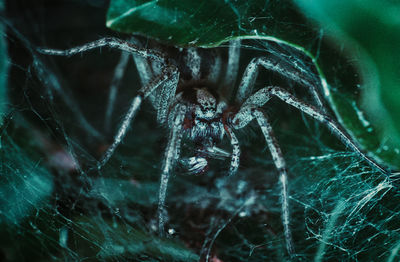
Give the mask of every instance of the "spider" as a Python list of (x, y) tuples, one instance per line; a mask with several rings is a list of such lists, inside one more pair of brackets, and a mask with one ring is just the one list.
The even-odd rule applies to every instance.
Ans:
[[(318, 89), (319, 83), (307, 77), (300, 69), (290, 70), (279, 62), (265, 57), (255, 57), (247, 65), (236, 89), (235, 80), (238, 74), (241, 45), (240, 39), (230, 41), (226, 63), (222, 62), (221, 54), (212, 49), (167, 47), (156, 44), (145, 46), (136, 38), (127, 41), (116, 38), (103, 38), (68, 50), (38, 49), (40, 53), (49, 55), (70, 56), (105, 46), (132, 54), (138, 70), (142, 86), (135, 97), (118, 130), (111, 145), (99, 161), (97, 168), (101, 169), (107, 162), (123, 139), (143, 101), (147, 98), (157, 112), (157, 122), (169, 130), (168, 140), (162, 165), (159, 191), (158, 212), (158, 231), (163, 236), (165, 223), (165, 204), (168, 180), (177, 162), (181, 162), (192, 173), (201, 173), (207, 171), (209, 158), (230, 157), (229, 175), (233, 175), (238, 171), (241, 151), (235, 131), (246, 127), (251, 122), (255, 120), (261, 130), (279, 175), (281, 186), (281, 200), (282, 218), (287, 251), (292, 257), (295, 253), (290, 229), (287, 168), (282, 152), (273, 132), (270, 121), (264, 112), (265, 106), (270, 99), (276, 98), (308, 115), (323, 124), (349, 148), (356, 152), (372, 166), (383, 173), (388, 174), (387, 170), (363, 152), (360, 147), (349, 135), (327, 112)], [(260, 70), (269, 70), (307, 89), (312, 95), (315, 105), (304, 102), (285, 89), (277, 86), (267, 86), (254, 91), (256, 80)], [(182, 139), (187, 139), (196, 143), (195, 156), (187, 158), (180, 157)], [(223, 139), (228, 139), (233, 151), (229, 153), (217, 147)]]

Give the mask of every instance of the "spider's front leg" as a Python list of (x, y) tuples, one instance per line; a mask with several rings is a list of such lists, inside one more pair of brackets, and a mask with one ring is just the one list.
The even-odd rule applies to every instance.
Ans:
[[(164, 73), (158, 76), (151, 81), (145, 86), (139, 90), (138, 95), (132, 100), (131, 105), (120, 126), (112, 144), (107, 150), (99, 162), (97, 168), (100, 169), (106, 164), (111, 157), (117, 147), (121, 142), (126, 134), (131, 123), (140, 107), (142, 101), (146, 98), (157, 88), (161, 86), (165, 89), (164, 87), (166, 86), (170, 89), (176, 90), (172, 87), (176, 87), (177, 83), (177, 72), (172, 71), (172, 69), (167, 68)], [(167, 99), (159, 108), (163, 109), (169, 105), (170, 99)], [(163, 96), (166, 98), (170, 98), (171, 94)], [(164, 109), (163, 114), (167, 113), (165, 111)]]
[(274, 61), (265, 57), (259, 57), (251, 60), (251, 62), (247, 66), (244, 73), (236, 95), (236, 102), (241, 103), (247, 99), (252, 93), (260, 68), (262, 67), (266, 69), (279, 74), (307, 88), (309, 88), (314, 100), (319, 107), (324, 108), (321, 96), (316, 86), (321, 86), (321, 79), (316, 80), (314, 79), (305, 79), (310, 72), (304, 72), (304, 69), (295, 67), (296, 71), (292, 71), (286, 68), (278, 61)]
[(281, 151), (273, 133), (272, 128), (263, 112), (259, 109), (274, 96), (294, 107), (324, 124), (341, 140), (343, 144), (355, 151), (371, 165), (387, 176), (391, 173), (374, 160), (366, 155), (361, 149), (359, 145), (351, 138), (343, 128), (330, 117), (316, 108), (298, 99), (287, 91), (278, 87), (267, 87), (259, 90), (248, 98), (243, 104), (238, 113), (232, 118), (232, 124), (235, 129), (239, 129), (244, 127), (255, 118), (260, 126), (267, 143), (275, 164), (280, 174), (280, 179), (282, 186), (282, 214), (286, 241), (289, 254), (294, 255), (294, 251), (292, 243), (290, 227), (289, 226), (289, 207), (288, 200), (287, 177), (286, 165)]
[(281, 88), (277, 87), (268, 87), (266, 89), (268, 93), (278, 98), (288, 104), (296, 108), (315, 119), (327, 126), (330, 131), (341, 140), (344, 145), (348, 147), (352, 150), (357, 153), (369, 163), (373, 167), (377, 169), (385, 175), (390, 176), (391, 172), (379, 164), (373, 159), (366, 155), (361, 148), (340, 125), (329, 116), (320, 110), (300, 100), (291, 94), (287, 91)]
[(295, 253), (290, 226), (289, 204), (288, 199), (288, 180), (286, 164), (283, 155), (276, 138), (275, 137), (272, 128), (263, 112), (259, 108), (267, 102), (271, 98), (267, 90), (260, 90), (248, 98), (239, 111), (234, 117), (232, 122), (235, 129), (240, 129), (244, 127), (255, 118), (257, 121), (262, 131), (270, 151), (275, 165), (280, 175), (279, 179), (282, 187), (281, 191), (282, 211), (282, 216), (286, 246), (289, 256), (294, 257)]
[(166, 64), (166, 58), (160, 53), (156, 51), (149, 50), (140, 47), (130, 42), (122, 40), (117, 38), (111, 37), (105, 37), (83, 45), (64, 50), (60, 50), (43, 48), (37, 48), (36, 50), (40, 53), (48, 55), (65, 56), (70, 56), (82, 53), (98, 48), (104, 47), (108, 47), (113, 49), (117, 49), (121, 51), (125, 51), (129, 53), (135, 54), (151, 60), (160, 62)]
[(239, 167), (240, 157), (240, 153), (241, 155), (240, 149), (239, 142), (235, 134), (231, 128), (227, 125), (224, 125), (225, 130), (227, 134), (230, 139), (230, 143), (232, 147), (231, 161), (229, 170), (229, 174), (230, 176), (235, 175)]
[(37, 49), (30, 43), (30, 41), (13, 26), (7, 22), (3, 21), (8, 25), (8, 29), (19, 39), (32, 56), (32, 66), (36, 73), (38, 78), (47, 89), (47, 95), (50, 100), (54, 100), (53, 93), (54, 90), (62, 98), (64, 102), (70, 109), (75, 116), (80, 126), (89, 134), (98, 139), (103, 139), (102, 134), (95, 129), (88, 121), (84, 116), (79, 106), (75, 102), (75, 101), (64, 88), (62, 84), (58, 78), (56, 73), (54, 72), (48, 67), (37, 53)]
[(233, 128), (239, 129), (244, 127), (255, 118), (260, 126), (267, 143), (273, 159), (274, 163), (280, 174), (280, 179), (282, 186), (282, 214), (286, 241), (289, 254), (294, 254), (289, 224), (289, 207), (288, 200), (287, 177), (286, 165), (281, 151), (273, 133), (272, 128), (263, 112), (259, 109), (274, 96), (288, 104), (300, 110), (310, 116), (326, 125), (344, 144), (356, 152), (372, 166), (376, 168), (385, 174), (388, 174), (388, 171), (371, 158), (367, 156), (351, 138), (342, 127), (331, 118), (323, 112), (308, 104), (303, 102), (292, 95), (287, 91), (278, 87), (268, 87), (259, 90), (248, 98), (243, 104), (239, 111), (232, 120)]
[(317, 108), (302, 101), (291, 94), (291, 93), (284, 89), (279, 87), (267, 87), (259, 90), (245, 101), (241, 109), (234, 117), (233, 122), (236, 126), (236, 128), (241, 128), (243, 127), (254, 118), (252, 111), (256, 108), (262, 107), (267, 102), (274, 96), (286, 103), (296, 108), (327, 126), (335, 136), (337, 136), (342, 142), (345, 145), (365, 159), (371, 166), (377, 169), (385, 175), (389, 175), (390, 171), (380, 165), (373, 159), (366, 155), (361, 148), (340, 125), (329, 116)]
[(175, 114), (173, 120), (167, 146), (165, 153), (160, 182), (159, 194), (158, 211), (158, 227), (159, 233), (162, 237), (164, 235), (165, 213), (165, 202), (169, 177), (177, 160), (178, 160), (180, 153), (180, 149), (183, 132), (183, 128), (182, 128), (186, 110), (186, 106), (179, 104), (171, 111)]
[(123, 122), (119, 128), (112, 144), (107, 150), (99, 162), (96, 168), (100, 169), (105, 165), (112, 155), (117, 147), (121, 142), (127, 131), (143, 100), (149, 96), (155, 89), (161, 86), (161, 96), (156, 107), (158, 110), (158, 121), (164, 124), (167, 112), (175, 92), (179, 76), (179, 74), (176, 67), (168, 63), (167, 59), (160, 52), (145, 49), (133, 43), (116, 38), (107, 37), (79, 46), (64, 50), (47, 49), (43, 48), (37, 48), (36, 51), (43, 54), (49, 55), (66, 56), (70, 56), (89, 51), (96, 48), (107, 47), (123, 51), (160, 63), (162, 66), (162, 71), (160, 75), (156, 76), (151, 80), (144, 87), (140, 89), (137, 96), (133, 99), (129, 110), (125, 116)]
[(290, 256), (294, 256), (295, 252), (290, 227), (289, 202), (288, 201), (289, 197), (288, 190), (288, 178), (286, 164), (281, 150), (273, 132), (272, 127), (264, 114), (260, 109), (255, 109), (252, 114), (256, 119), (261, 129), (270, 151), (275, 165), (280, 175), (279, 179), (281, 183), (282, 189), (281, 197), (282, 205), (282, 215), (286, 245), (288, 252)]

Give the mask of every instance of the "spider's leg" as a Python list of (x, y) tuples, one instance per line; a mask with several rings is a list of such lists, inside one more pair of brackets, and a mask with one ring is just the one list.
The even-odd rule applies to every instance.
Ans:
[[(132, 55), (132, 56), (137, 69), (140, 80), (142, 85), (146, 85), (151, 80), (154, 75), (153, 76), (151, 66), (150, 64), (145, 57), (135, 54)], [(131, 37), (129, 41), (140, 48), (144, 48), (141, 42), (137, 39), (133, 37)]]
[(239, 68), (239, 64), (241, 45), (240, 39), (235, 39), (237, 40), (231, 40), (229, 43), (229, 47), (228, 60), (227, 64), (226, 73), (224, 77), (223, 82), (221, 93), (223, 97), (225, 97), (229, 98), (231, 95), (231, 93), (235, 84)]
[(239, 166), (240, 156), (240, 151), (239, 142), (235, 134), (231, 128), (226, 125), (225, 124), (225, 128), (227, 132), (228, 137), (230, 138), (230, 142), (232, 146), (233, 150), (232, 151), (231, 162), (229, 171), (229, 175), (233, 175), (236, 174), (237, 171)]
[(261, 89), (247, 99), (237, 114), (233, 117), (232, 124), (235, 129), (240, 129), (244, 127), (255, 118), (260, 126), (269, 148), (275, 165), (280, 175), (280, 179), (282, 187), (281, 195), (282, 201), (282, 214), (283, 222), (286, 244), (289, 255), (293, 256), (295, 252), (293, 247), (290, 227), (289, 206), (288, 200), (287, 177), (286, 165), (281, 150), (273, 133), (272, 128), (263, 112), (258, 108), (264, 105), (271, 97), (267, 89)]
[(178, 104), (175, 108), (175, 114), (169, 137), (162, 169), (159, 192), (158, 212), (159, 232), (161, 236), (164, 234), (165, 214), (165, 202), (169, 177), (169, 176), (173, 169), (175, 163), (179, 157), (180, 152), (180, 148), (183, 131), (182, 127), (186, 109), (185, 106)]
[(282, 215), (284, 230), (285, 237), (287, 250), (290, 256), (294, 256), (295, 253), (291, 234), (290, 225), (289, 207), (288, 196), (288, 190), (287, 186), (288, 182), (286, 164), (281, 150), (275, 137), (271, 126), (266, 117), (262, 111), (258, 109), (255, 109), (252, 114), (256, 119), (261, 129), (267, 143), (273, 159), (275, 165), (280, 175), (279, 179), (281, 183), (282, 189), (281, 193), (282, 203)]
[(201, 58), (199, 54), (196, 49), (197, 48), (188, 48), (185, 57), (185, 62), (190, 69), (192, 78), (193, 80), (197, 80), (200, 79), (201, 74), (200, 69), (201, 71)]
[(252, 113), (254, 109), (259, 108), (261, 107), (271, 99), (271, 95), (266, 88), (264, 88), (259, 90), (248, 98), (246, 100), (242, 105), (240, 109), (234, 116), (232, 120), (233, 126), (236, 129), (240, 129), (244, 127), (250, 122), (254, 119), (254, 115)]
[(64, 101), (67, 106), (71, 109), (72, 113), (76, 116), (77, 120), (82, 127), (91, 135), (101, 140), (103, 137), (87, 120), (77, 104), (76, 104), (74, 99), (70, 96), (66, 90), (64, 90), (59, 80), (56, 76), (56, 74), (49, 69), (38, 55), (35, 49), (32, 45), (27, 38), (26, 38), (11, 24), (6, 21), (3, 21), (14, 34), (23, 44), (28, 50), (31, 54), (33, 61), (32, 65), (36, 72), (39, 79), (45, 87), (49, 87), (48, 92), (48, 96), (52, 101), (53, 97), (51, 90), (53, 90), (59, 94)]
[(150, 83), (139, 90), (139, 94), (132, 100), (130, 107), (122, 122), (121, 126), (120, 126), (112, 144), (107, 150), (98, 164), (96, 168), (101, 169), (105, 165), (112, 155), (117, 147), (121, 142), (125, 135), (143, 100), (152, 92), (158, 87), (168, 80), (168, 75), (162, 74), (154, 79)]
[(107, 38), (102, 38), (86, 44), (68, 49), (64, 50), (49, 49), (43, 48), (37, 48), (37, 52), (48, 55), (66, 56), (70, 56), (78, 54), (89, 51), (96, 48), (107, 47), (116, 49), (134, 54), (136, 54), (154, 61), (158, 61), (167, 64), (164, 56), (159, 52), (142, 48), (130, 42), (122, 40), (117, 38), (111, 37), (105, 37)]
[(219, 53), (214, 50), (214, 52), (211, 52), (212, 56), (211, 57), (212, 61), (210, 66), (209, 68), (209, 72), (206, 78), (211, 82), (213, 83), (217, 83), (219, 79), (221, 72), (221, 64), (222, 64), (220, 55), (219, 54)]
[(260, 58), (255, 58), (250, 62), (246, 68), (237, 92), (236, 99), (237, 103), (242, 103), (252, 92), (261, 66), (268, 70), (275, 72), (305, 87), (310, 88), (311, 93), (315, 101), (319, 107), (324, 109), (324, 107), (320, 93), (318, 91), (316, 86), (321, 85), (321, 83), (313, 83), (309, 81), (304, 77), (305, 73), (301, 72), (301, 70), (293, 71), (288, 70), (281, 65), (278, 61), (272, 61), (265, 57), (258, 57)]
[(173, 69), (174, 68), (170, 68), (170, 71), (166, 71), (162, 74), (168, 76), (168, 81), (165, 82), (158, 91), (159, 91), (157, 95), (156, 102), (155, 102), (157, 113), (157, 121), (162, 124), (166, 122), (167, 121), (168, 111), (169, 110), (174, 99), (179, 79), (179, 73), (178, 71)]
[[(89, 51), (96, 48), (107, 47), (125, 51), (145, 58), (153, 62), (153, 64), (158, 66), (161, 74), (174, 78), (163, 86), (157, 95), (160, 99), (156, 102), (153, 103), (158, 110), (158, 114), (157, 114), (159, 123), (164, 123), (168, 108), (175, 93), (178, 75), (176, 67), (168, 62), (166, 57), (160, 52), (143, 48), (133, 43), (116, 38), (111, 37), (107, 37), (79, 46), (65, 50), (61, 50), (38, 48), (36, 50), (40, 53), (49, 55), (70, 56)], [(130, 110), (123, 123), (129, 122), (130, 120), (129, 113), (132, 111)], [(135, 108), (135, 104), (133, 102), (131, 109)], [(134, 100), (139, 101), (138, 96)], [(112, 152), (108, 157), (111, 156)]]
[(267, 87), (268, 92), (288, 104), (309, 115), (315, 119), (319, 121), (328, 127), (331, 131), (334, 134), (341, 140), (343, 144), (350, 148), (357, 153), (363, 158), (372, 166), (376, 168), (386, 175), (390, 175), (390, 171), (386, 169), (379, 164), (374, 160), (366, 155), (361, 149), (361, 148), (350, 136), (343, 128), (330, 117), (316, 108), (300, 100), (291, 94), (287, 91), (281, 88), (277, 87)]
[[(147, 85), (148, 83), (155, 75), (152, 70), (151, 66), (151, 62), (150, 62), (145, 58), (139, 55), (133, 54), (132, 56), (135, 63), (136, 67), (141, 83), (142, 86)], [(133, 37), (130, 40), (132, 43), (141, 48), (143, 48), (143, 47), (139, 40)], [(157, 92), (154, 92), (150, 94), (148, 98), (154, 106), (154, 102), (156, 95)]]
[(126, 52), (122, 52), (120, 58), (120, 59), (114, 71), (113, 79), (112, 79), (109, 90), (108, 101), (106, 108), (105, 118), (105, 122), (104, 125), (106, 130), (110, 130), (110, 124), (113, 111), (116, 98), (119, 86), (123, 77), (129, 60), (130, 54)]

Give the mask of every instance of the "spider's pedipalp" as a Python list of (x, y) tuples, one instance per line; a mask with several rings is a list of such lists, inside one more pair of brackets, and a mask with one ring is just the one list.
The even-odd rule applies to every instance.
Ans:
[(287, 251), (292, 258), (295, 254), (295, 253), (290, 226), (289, 203), (288, 188), (288, 180), (286, 164), (281, 150), (273, 132), (272, 128), (267, 119), (265, 115), (262, 111), (257, 109), (253, 111), (252, 115), (255, 117), (260, 127), (272, 156), (275, 165), (280, 175), (279, 179), (281, 183), (282, 188), (281, 192), (282, 210), (282, 215), (286, 245)]
[(159, 234), (162, 236), (164, 233), (164, 226), (166, 218), (165, 215), (165, 202), (169, 176), (173, 169), (175, 163), (178, 159), (180, 154), (180, 146), (182, 138), (183, 132), (182, 127), (186, 109), (185, 105), (178, 104), (173, 112), (174, 113), (172, 126), (171, 128), (169, 137), (162, 168), (162, 172), (160, 182), (159, 194), (158, 211), (158, 218)]
[(208, 162), (206, 158), (198, 156), (194, 156), (194, 157), (185, 158), (181, 158), (180, 160), (180, 164), (186, 169), (188, 174), (201, 174), (205, 172), (207, 170), (208, 166)]

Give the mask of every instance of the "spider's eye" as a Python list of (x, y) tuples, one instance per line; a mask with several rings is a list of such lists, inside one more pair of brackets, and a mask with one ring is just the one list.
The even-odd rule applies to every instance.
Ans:
[(216, 111), (216, 107), (215, 103), (210, 102), (200, 103), (200, 108), (203, 114), (214, 114)]
[(213, 103), (208, 101), (204, 103), (199, 104), (201, 105), (200, 106), (202, 110), (202, 111), (207, 110), (211, 110), (215, 109), (215, 103)]

